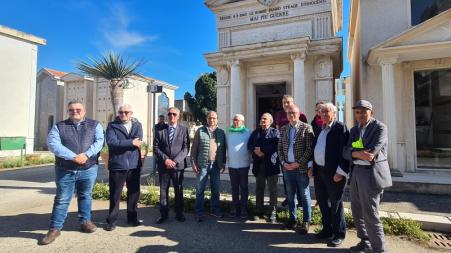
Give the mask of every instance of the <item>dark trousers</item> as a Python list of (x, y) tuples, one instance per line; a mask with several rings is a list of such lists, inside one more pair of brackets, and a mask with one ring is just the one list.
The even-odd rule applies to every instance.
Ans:
[(229, 168), (229, 172), (232, 189), (232, 205), (237, 214), (247, 213), (247, 209), (248, 197), (249, 194), (248, 189), (248, 179), (249, 167), (245, 167), (243, 168)]
[(162, 217), (166, 218), (168, 217), (169, 209), (168, 202), (169, 204), (169, 189), (171, 181), (174, 189), (175, 197), (175, 210), (176, 216), (181, 216), (183, 213), (184, 204), (183, 195), (183, 184), (182, 186), (184, 175), (184, 170), (166, 170), (164, 171), (160, 170), (159, 173), (160, 195), (160, 212)]
[(140, 191), (140, 169), (133, 169), (131, 170), (110, 171), (109, 176), (110, 202), (109, 213), (107, 220), (108, 223), (115, 223), (119, 212), (119, 206), (121, 194), (125, 183), (127, 188), (127, 219), (130, 223), (137, 220), (137, 204), (139, 199)]
[[(320, 175), (315, 175), (314, 180), (315, 191), (316, 195), (317, 201), (319, 205), (322, 216), (323, 232), (332, 234), (339, 238), (344, 239), (346, 232), (346, 226), (344, 214), (343, 203), (344, 190), (346, 182), (346, 179), (344, 178), (339, 182), (337, 183), (333, 181), (333, 176), (322, 173), (319, 170), (318, 174)], [(318, 170), (324, 169), (323, 167)]]
[(270, 202), (270, 206), (271, 212), (276, 210), (277, 202), (277, 189), (278, 175), (266, 176), (264, 163), (261, 163), (258, 172), (256, 176), (256, 206), (255, 215), (261, 215), (265, 213), (264, 203), (264, 199), (266, 184), (268, 187)]

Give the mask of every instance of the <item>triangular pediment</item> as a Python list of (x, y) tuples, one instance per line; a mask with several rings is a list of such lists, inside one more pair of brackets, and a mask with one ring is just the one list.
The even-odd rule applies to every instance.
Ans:
[(422, 23), (417, 25), (402, 33), (382, 43), (375, 47), (380, 49), (387, 48), (406, 46), (413, 46), (418, 45), (438, 43), (451, 41), (451, 9), (448, 10)]

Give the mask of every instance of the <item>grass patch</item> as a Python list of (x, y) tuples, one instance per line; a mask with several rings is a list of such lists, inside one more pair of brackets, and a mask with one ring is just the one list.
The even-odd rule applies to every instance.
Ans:
[(410, 219), (400, 218), (383, 217), (381, 219), (383, 223), (384, 231), (387, 234), (400, 236), (401, 235), (407, 236), (414, 239), (425, 242), (430, 240), (430, 237), (422, 230), (419, 222)]
[[(403, 236), (420, 241), (425, 242), (429, 241), (430, 237), (422, 230), (419, 222), (409, 219), (390, 217), (383, 217), (382, 219), (385, 234), (390, 235)], [(154, 206), (159, 203), (159, 187), (154, 185), (149, 185), (146, 189), (140, 196), (139, 203), (145, 205)], [(195, 211), (195, 189), (184, 189), (184, 205), (186, 213)], [(93, 190), (93, 198), (100, 200), (109, 200), (109, 192), (108, 185), (104, 183), (96, 183)], [(319, 232), (321, 228), (321, 214), (319, 208), (312, 208), (312, 220), (311, 224), (317, 226), (314, 232)], [(222, 200), (220, 198), (221, 210), (224, 212), (229, 212), (231, 208), (230, 194), (226, 193), (221, 193)], [(277, 221), (282, 222), (287, 222), (289, 219), (289, 213), (287, 209), (277, 211)], [(345, 220), (348, 228), (354, 228), (355, 226), (351, 212), (345, 212)], [(252, 214), (255, 209), (255, 196), (249, 196), (248, 211)], [(210, 205), (211, 191), (205, 191), (205, 209), (209, 211)], [(174, 205), (174, 193), (171, 187), (169, 194), (169, 205)], [(297, 209), (297, 219), (302, 222), (303, 214), (302, 210)], [(122, 201), (126, 199), (126, 192), (124, 191), (121, 196)]]
[(24, 160), (19, 157), (10, 157), (0, 160), (0, 169), (7, 168), (12, 168), (28, 166), (33, 165), (37, 165), (53, 163), (55, 162), (54, 156), (46, 155), (27, 155)]

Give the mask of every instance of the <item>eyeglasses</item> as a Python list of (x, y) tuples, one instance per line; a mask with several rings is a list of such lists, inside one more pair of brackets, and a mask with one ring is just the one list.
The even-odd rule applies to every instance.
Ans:
[(129, 111), (118, 111), (119, 114), (128, 114), (131, 112)]
[(286, 113), (293, 115), (300, 112), (295, 111), (289, 111)]
[(166, 115), (170, 116), (177, 116), (177, 113), (171, 113), (171, 112)]
[(233, 119), (233, 121), (241, 121), (238, 119)]
[(68, 111), (72, 113), (73, 112), (80, 112), (83, 110), (81, 109), (68, 109)]

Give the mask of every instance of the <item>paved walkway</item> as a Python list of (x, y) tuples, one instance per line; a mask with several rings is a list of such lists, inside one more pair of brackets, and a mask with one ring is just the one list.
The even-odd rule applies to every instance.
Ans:
[[(72, 203), (68, 220), (61, 236), (55, 243), (47, 246), (38, 246), (37, 242), (42, 238), (48, 227), (54, 194), (54, 173), (52, 166), (4, 171), (0, 171), (0, 252), (157, 252), (299, 252), (299, 248), (304, 252), (346, 252), (346, 248), (356, 243), (357, 239), (353, 231), (349, 232), (341, 249), (328, 249), (325, 244), (317, 242), (312, 235), (302, 236), (282, 229), (282, 225), (251, 222), (242, 223), (229, 219), (218, 220), (210, 219), (203, 223), (196, 223), (192, 215), (187, 215), (188, 221), (182, 224), (172, 220), (162, 225), (155, 225), (154, 221), (158, 216), (158, 210), (151, 207), (140, 207), (140, 214), (145, 222), (144, 226), (134, 228), (121, 226), (113, 232), (107, 232), (101, 229), (93, 234), (83, 234), (78, 232), (78, 226), (76, 220), (76, 202)], [(392, 209), (400, 211), (400, 207), (406, 210), (449, 215), (451, 206), (449, 196), (413, 195), (402, 195), (392, 195), (393, 200), (388, 203)], [(394, 237), (388, 237), (387, 241), (390, 252), (440, 252), (434, 249)], [(93, 219), (101, 226), (107, 214), (108, 203), (104, 201), (94, 201)], [(106, 177), (103, 167), (99, 170), (99, 181), (105, 181)], [(186, 185), (190, 185), (194, 180), (191, 173), (187, 173)], [(223, 184), (226, 191), (229, 184), (227, 181), (228, 175), (222, 175)], [(250, 188), (254, 187), (253, 182), (253, 177), (249, 177), (251, 181)], [(146, 163), (145, 174), (149, 168)], [(124, 220), (125, 215), (122, 211), (121, 216)], [(404, 207), (399, 203), (406, 203)], [(428, 201), (425, 205), (422, 201)]]
[[(188, 214), (186, 223), (180, 223), (171, 218), (167, 223), (160, 225), (154, 224), (154, 220), (158, 217), (158, 209), (150, 207), (140, 207), (140, 217), (144, 219), (144, 226), (136, 227), (126, 227), (124, 223), (125, 215), (123, 210), (120, 215), (119, 227), (115, 231), (107, 232), (100, 228), (94, 234), (85, 234), (78, 232), (78, 227), (76, 213), (76, 201), (72, 202), (69, 215), (61, 236), (52, 244), (45, 246), (36, 245), (38, 241), (42, 238), (46, 231), (50, 217), (52, 197), (48, 196), (41, 206), (19, 211), (0, 213), (0, 238), (1, 252), (19, 253), (44, 252), (48, 253), (75, 252), (147, 252), (151, 253), (160, 252), (298, 252), (312, 253), (321, 252), (347, 252), (347, 248), (357, 243), (358, 239), (353, 231), (348, 232), (347, 237), (342, 247), (335, 249), (328, 248), (325, 244), (317, 241), (312, 234), (302, 236), (291, 231), (283, 230), (281, 224), (270, 224), (263, 222), (241, 222), (231, 219), (224, 219), (218, 220), (211, 218), (202, 223), (195, 222), (192, 214)], [(387, 241), (390, 252), (404, 252), (408, 253), (419, 252), (441, 252), (415, 243), (395, 237), (387, 237)], [(93, 218), (100, 227), (105, 226), (103, 222), (107, 214), (108, 201), (94, 201)]]

